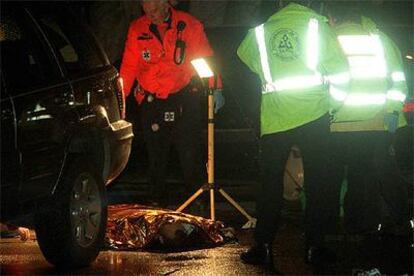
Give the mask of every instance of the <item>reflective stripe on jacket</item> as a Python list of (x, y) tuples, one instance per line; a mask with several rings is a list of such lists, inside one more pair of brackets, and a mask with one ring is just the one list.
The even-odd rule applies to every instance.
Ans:
[(255, 28), (250, 30), (238, 49), (237, 53), (241, 60), (254, 72), (258, 74), (262, 82), (261, 115), (261, 135), (285, 131), (300, 126), (317, 119), (327, 113), (330, 108), (329, 85), (337, 85), (338, 89), (346, 90), (349, 79), (347, 61), (341, 50), (334, 34), (327, 24), (326, 18), (303, 6), (292, 3), (269, 18), (267, 22)]
[[(350, 74), (351, 78), (350, 89), (348, 95), (344, 101), (344, 104), (335, 115), (334, 123), (330, 128), (335, 131), (384, 130), (384, 116), (385, 112), (401, 112), (407, 89), (404, 72), (402, 66), (402, 60), (400, 52), (394, 43), (384, 34), (378, 31), (374, 23), (366, 17), (361, 17), (361, 24), (347, 22), (336, 27), (336, 32), (338, 36), (338, 40), (347, 57), (350, 67)], [(403, 116), (401, 113), (399, 127), (406, 124)]]

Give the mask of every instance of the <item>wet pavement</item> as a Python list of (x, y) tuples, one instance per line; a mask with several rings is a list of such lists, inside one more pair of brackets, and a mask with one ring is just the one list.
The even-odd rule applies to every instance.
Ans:
[[(97, 259), (90, 267), (63, 273), (63, 274), (80, 275), (91, 275), (93, 274), (104, 275), (110, 274), (115, 275), (221, 275), (248, 275), (262, 274), (263, 272), (259, 269), (238, 263), (238, 255), (244, 247), (233, 245), (227, 245), (219, 248), (198, 250), (188, 252), (174, 253), (123, 252), (109, 251), (101, 252)], [(1, 246), (1, 274), (6, 275), (61, 274), (62, 272), (56, 270), (44, 260), (36, 243), (32, 241), (24, 243), (17, 241), (2, 241)]]
[[(120, 251), (104, 250), (100, 253), (97, 259), (90, 267), (69, 271), (60, 271), (49, 265), (43, 257), (35, 240), (22, 242), (17, 238), (1, 239), (0, 244), (0, 257), (1, 275), (54, 275), (58, 274), (69, 275), (270, 275), (269, 271), (257, 266), (247, 265), (240, 262), (239, 257), (240, 253), (246, 250), (252, 241), (252, 230), (243, 230), (236, 227), (236, 240), (214, 248), (208, 248), (177, 252)], [(314, 267), (306, 264), (303, 259), (304, 243), (302, 228), (298, 214), (294, 211), (284, 213), (285, 223), (281, 228), (275, 240), (273, 249), (277, 268), (283, 275), (363, 275), (356, 273), (377, 268), (382, 274), (393, 275), (412, 274), (413, 260), (412, 250), (409, 246), (407, 237), (399, 236), (391, 236), (387, 238), (375, 236), (358, 236), (334, 235), (327, 240), (329, 247), (335, 251), (338, 257), (338, 261), (319, 267)], [(231, 211), (227, 208), (227, 214), (223, 210), (222, 215), (231, 215)]]
[[(69, 271), (59, 271), (45, 261), (35, 240), (22, 242), (17, 238), (0, 239), (0, 259), (1, 275), (161, 275), (270, 275), (270, 272), (260, 267), (243, 264), (238, 256), (252, 244), (252, 230), (242, 230), (242, 225), (248, 220), (220, 196), (216, 195), (216, 218), (223, 222), (225, 226), (234, 228), (236, 239), (214, 248), (204, 248), (179, 252), (118, 251), (102, 250), (97, 259), (90, 267)], [(337, 255), (337, 261), (318, 267), (307, 265), (304, 261), (304, 242), (301, 207), (299, 202), (289, 202), (283, 212), (283, 224), (274, 242), (273, 250), (277, 269), (284, 275), (370, 275), (361, 273), (377, 268), (381, 274), (394, 275), (413, 274), (413, 263), (412, 230), (384, 235), (373, 234), (369, 235), (346, 235), (341, 231), (327, 238), (327, 244)], [(147, 187), (146, 181), (142, 176), (127, 171), (108, 191), (110, 204), (127, 203), (136, 203), (145, 204)], [(218, 181), (227, 193), (231, 195), (250, 215), (254, 216), (254, 194), (256, 182), (252, 181), (229, 181), (220, 178)], [(172, 180), (168, 184), (171, 188), (168, 193), (169, 208), (174, 209), (181, 205), (186, 198), (178, 181)], [(187, 212), (208, 217), (209, 209), (188, 208)], [(206, 198), (209, 193), (203, 193), (202, 197)]]
[(151, 252), (105, 251), (101, 252), (97, 259), (90, 267), (76, 270), (63, 272), (56, 270), (50, 265), (45, 260), (42, 256), (40, 250), (35, 241), (21, 242), (16, 238), (11, 239), (2, 239), (0, 249), (1, 254), (0, 261), (2, 275), (65, 274), (78, 275), (191, 275), (257, 275), (266, 274), (266, 272), (258, 267), (251, 266), (240, 263), (239, 258), (239, 254), (246, 249), (246, 245), (236, 244), (229, 244), (219, 247), (207, 249), (202, 249), (183, 252), (169, 253)]

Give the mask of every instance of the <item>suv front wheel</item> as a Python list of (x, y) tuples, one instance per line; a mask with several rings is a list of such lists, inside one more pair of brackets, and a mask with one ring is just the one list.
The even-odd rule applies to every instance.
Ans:
[(94, 261), (100, 250), (103, 244), (106, 230), (107, 214), (107, 203), (105, 187), (101, 177), (92, 169), (91, 163), (84, 158), (75, 158), (67, 168), (63, 183), (59, 187), (55, 194), (58, 199), (44, 205), (36, 214), (35, 221), (36, 233), (39, 245), (44, 255), (49, 262), (57, 266), (64, 267), (78, 267), (85, 266)]

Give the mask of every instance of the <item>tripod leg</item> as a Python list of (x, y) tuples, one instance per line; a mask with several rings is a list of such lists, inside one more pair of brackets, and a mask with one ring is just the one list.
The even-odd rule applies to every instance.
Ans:
[(232, 197), (226, 193), (223, 189), (219, 188), (219, 191), (223, 196), (229, 202), (242, 214), (248, 219), (248, 222), (242, 227), (245, 228), (254, 228), (257, 220), (248, 214)]
[(214, 189), (210, 189), (210, 218), (213, 220), (215, 220), (215, 204), (214, 193)]
[(184, 202), (180, 207), (176, 209), (177, 212), (181, 212), (183, 210), (193, 201), (203, 192), (203, 188), (199, 188), (191, 197), (187, 199), (188, 200)]

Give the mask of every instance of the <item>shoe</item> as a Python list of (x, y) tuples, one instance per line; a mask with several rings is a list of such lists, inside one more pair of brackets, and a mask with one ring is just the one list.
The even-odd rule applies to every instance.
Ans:
[(248, 264), (257, 265), (262, 265), (267, 267), (274, 268), (273, 259), (273, 255), (272, 248), (271, 244), (265, 243), (263, 244), (258, 244), (250, 248), (247, 252), (243, 252), (240, 257), (243, 262)]
[(305, 256), (305, 260), (307, 264), (316, 265), (327, 264), (336, 262), (337, 258), (335, 253), (332, 251), (324, 247), (311, 246), (307, 248)]

